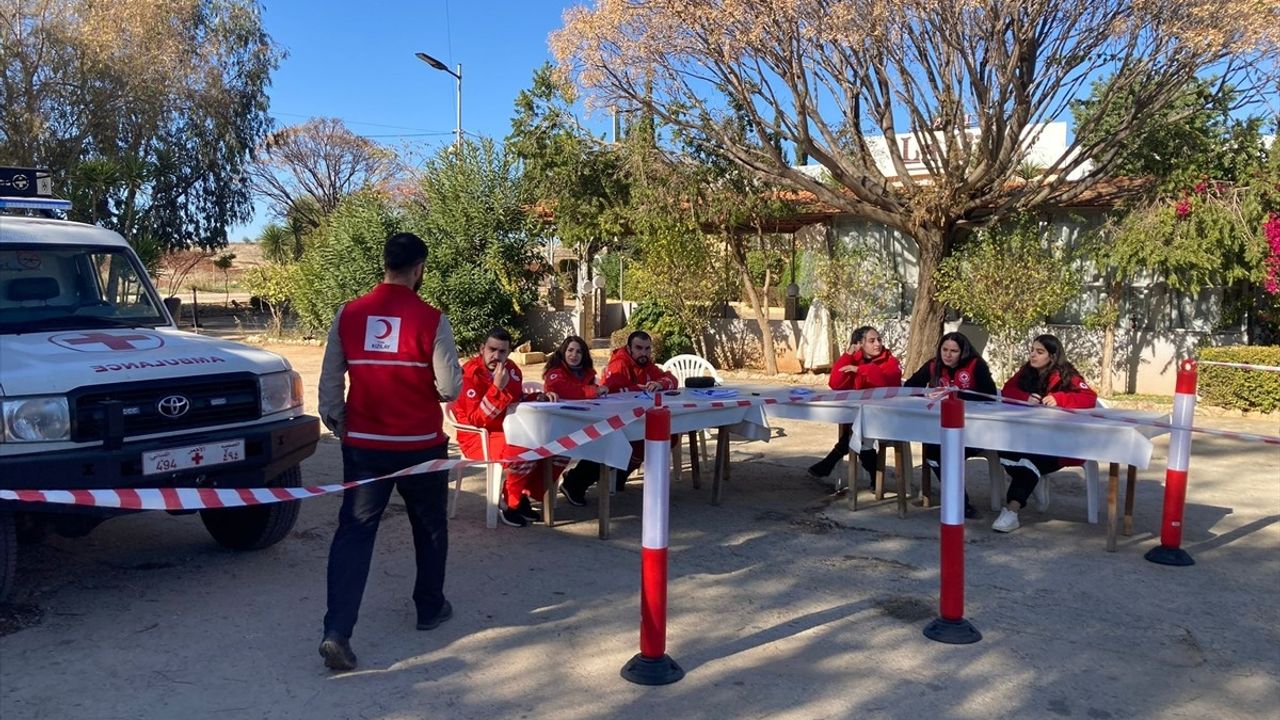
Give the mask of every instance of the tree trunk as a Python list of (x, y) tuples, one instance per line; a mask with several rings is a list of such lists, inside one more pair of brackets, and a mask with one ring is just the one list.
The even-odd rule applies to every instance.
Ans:
[(909, 339), (902, 363), (904, 372), (909, 374), (935, 356), (937, 342), (941, 335), (944, 312), (944, 304), (935, 298), (935, 284), (934, 273), (945, 255), (946, 239), (941, 230), (925, 229), (914, 234), (919, 250), (917, 285), (910, 321)]
[(777, 374), (777, 365), (772, 332), (766, 308), (749, 272), (745, 247), (740, 238), (730, 237), (729, 241), (731, 248), (730, 256), (739, 274), (750, 304), (756, 316), (762, 339), (762, 350), (766, 374), (771, 375)]
[(1107, 298), (1108, 310), (1104, 315), (1103, 340), (1100, 374), (1100, 392), (1104, 397), (1109, 397), (1114, 393), (1113, 374), (1116, 325), (1119, 319), (1115, 312), (1119, 306), (1120, 296), (1123, 291), (1123, 285), (1119, 282), (1113, 280), (1108, 286)]

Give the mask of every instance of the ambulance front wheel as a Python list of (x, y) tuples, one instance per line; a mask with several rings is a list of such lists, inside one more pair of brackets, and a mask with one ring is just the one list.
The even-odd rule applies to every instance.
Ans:
[[(297, 520), (300, 508), (300, 501), (288, 501), (247, 507), (201, 510), (200, 515), (206, 528), (215, 541), (226, 548), (244, 551), (264, 549), (278, 542), (288, 535)], [(301, 483), (300, 467), (295, 465), (267, 484), (278, 487), (298, 487)]]

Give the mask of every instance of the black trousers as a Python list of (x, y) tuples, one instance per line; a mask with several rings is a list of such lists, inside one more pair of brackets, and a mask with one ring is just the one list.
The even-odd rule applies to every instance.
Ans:
[(1060, 458), (1035, 454), (1007, 452), (1000, 452), (999, 455), (1002, 466), (1010, 478), (1010, 483), (1006, 496), (1006, 503), (1016, 501), (1025, 508), (1031, 495), (1042, 476), (1065, 467)]
[[(419, 618), (429, 618), (439, 611), (445, 600), (443, 590), (448, 548), (447, 508), (448, 492), (448, 471), (440, 471), (372, 482), (345, 491), (337, 528), (330, 549), (327, 574), (327, 612), (324, 619), (324, 630), (349, 638), (353, 632), (369, 573), (378, 527), (394, 486), (404, 499), (414, 542), (417, 572), (413, 595)], [(344, 480), (351, 481), (384, 475), (418, 463), (447, 456), (447, 443), (417, 451), (384, 451), (342, 446)]]

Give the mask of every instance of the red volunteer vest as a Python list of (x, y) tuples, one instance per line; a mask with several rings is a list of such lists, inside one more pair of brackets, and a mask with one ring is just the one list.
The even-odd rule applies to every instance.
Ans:
[(432, 364), (435, 340), (441, 317), (440, 311), (421, 300), (414, 290), (401, 285), (382, 283), (367, 294), (346, 304), (339, 317), (339, 337), (347, 363), (350, 381), (346, 404), (347, 424), (344, 442), (355, 447), (383, 450), (419, 450), (448, 442), (443, 430), (443, 417)]

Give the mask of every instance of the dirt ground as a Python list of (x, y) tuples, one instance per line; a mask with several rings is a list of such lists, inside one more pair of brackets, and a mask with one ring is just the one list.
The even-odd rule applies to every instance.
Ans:
[[(12, 631), (0, 638), (0, 717), (4, 720), (302, 718), (813, 718), (1259, 718), (1280, 716), (1280, 449), (1219, 438), (1196, 437), (1183, 543), (1198, 564), (1175, 569), (1144, 562), (1142, 553), (1157, 544), (1167, 440), (1158, 439), (1151, 467), (1139, 473), (1135, 533), (1106, 554), (1103, 527), (1085, 522), (1084, 484), (1077, 470), (1052, 475), (1052, 503), (1047, 512), (1024, 511), (1022, 529), (1008, 536), (991, 533), (992, 512), (966, 524), (966, 614), (985, 636), (968, 647), (934, 644), (920, 633), (937, 608), (938, 515), (916, 506), (901, 520), (891, 499), (855, 511), (805, 478), (803, 468), (831, 445), (830, 428), (783, 420), (768, 443), (733, 443), (733, 477), (720, 507), (709, 504), (709, 485), (672, 484), (668, 650), (689, 674), (674, 686), (633, 686), (617, 674), (637, 648), (641, 482), (614, 497), (614, 534), (607, 542), (595, 538), (595, 507), (557, 506), (558, 527), (485, 529), (481, 473), (467, 473), (452, 533), (447, 589), (456, 616), (432, 632), (414, 631), (412, 545), (398, 497), (385, 518), (354, 644), (361, 665), (355, 673), (329, 674), (316, 653), (324, 607), (324, 566), (339, 501), (335, 496), (305, 501), (292, 536), (261, 553), (237, 554), (214, 546), (195, 517), (145, 513), (107, 522), (87, 537), (24, 546), (13, 601), (0, 612)], [(307, 485), (335, 481), (341, 472), (338, 445), (328, 435), (302, 469)], [(312, 345), (278, 345), (306, 380), (311, 411), (322, 350)], [(1268, 434), (1280, 432), (1274, 418), (1203, 417), (1205, 425)], [(987, 497), (986, 463), (971, 462), (967, 482), (974, 498)]]

